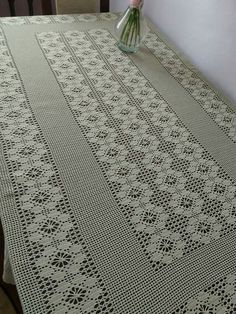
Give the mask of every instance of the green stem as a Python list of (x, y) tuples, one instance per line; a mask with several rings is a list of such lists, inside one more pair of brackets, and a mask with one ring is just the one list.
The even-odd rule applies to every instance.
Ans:
[(138, 10), (137, 25), (137, 31), (139, 39), (138, 37), (139, 43), (140, 41), (140, 11)]
[(128, 47), (129, 38), (133, 23), (134, 15), (133, 16), (133, 11), (132, 11), (128, 21), (128, 28), (125, 35), (125, 43)]
[[(135, 30), (135, 27), (132, 27), (132, 31), (130, 37), (130, 47), (132, 44), (133, 38)], [(135, 22), (135, 21), (134, 20), (134, 22)]]
[(128, 38), (129, 46), (133, 45), (132, 44), (132, 40), (133, 34), (135, 30), (134, 28), (135, 18), (135, 12), (133, 12), (132, 19), (130, 22), (130, 28), (128, 34)]
[(135, 45), (139, 44), (140, 38), (140, 12), (138, 8), (128, 8), (129, 11), (130, 9), (129, 17), (128, 15), (127, 21), (123, 28), (122, 32), (120, 36), (120, 40), (124, 45), (129, 46)]
[(137, 45), (137, 41), (138, 31), (138, 27), (137, 29), (138, 25), (138, 9), (136, 13), (135, 28), (136, 32), (135, 33), (135, 45)]
[[(124, 27), (120, 36), (121, 41), (124, 36), (126, 31), (126, 29), (127, 29), (130, 16), (130, 13), (128, 19), (128, 20)], [(128, 8), (125, 13), (126, 14), (129, 10), (129, 8)]]

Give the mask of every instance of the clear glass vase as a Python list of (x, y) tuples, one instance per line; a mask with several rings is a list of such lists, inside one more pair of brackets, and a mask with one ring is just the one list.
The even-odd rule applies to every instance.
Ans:
[(116, 24), (115, 29), (116, 35), (118, 39), (118, 43), (117, 44), (120, 49), (125, 52), (132, 53), (136, 52), (139, 48), (141, 43), (148, 31), (147, 24), (142, 12), (143, 2), (141, 1), (140, 5), (135, 7), (130, 5), (127, 9), (123, 15)]

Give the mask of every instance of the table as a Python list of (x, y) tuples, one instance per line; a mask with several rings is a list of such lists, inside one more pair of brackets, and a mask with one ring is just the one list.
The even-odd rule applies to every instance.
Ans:
[[(235, 58), (236, 44), (235, 39), (236, 20), (234, 14), (236, 10), (236, 2), (233, 0), (229, 0), (225, 2), (216, 0), (207, 0), (203, 1), (193, 0), (190, 3), (183, 0), (174, 1), (170, 0), (151, 0), (145, 2), (144, 11), (156, 25), (169, 36), (169, 37), (190, 59), (195, 66), (212, 82), (227, 95), (230, 97), (236, 107), (236, 95), (235, 84), (236, 62)], [(127, 0), (110, 0), (110, 10), (118, 12), (125, 10), (127, 4)]]
[(1, 183), (0, 214), (12, 268), (24, 313), (198, 313), (234, 313), (236, 309), (236, 214), (236, 174), (235, 159), (236, 153), (235, 112), (230, 102), (213, 88), (164, 35), (150, 24), (150, 31), (138, 53), (128, 56), (117, 49), (113, 31), (117, 16), (111, 13), (92, 15), (26, 17), (0, 19), (0, 69)]

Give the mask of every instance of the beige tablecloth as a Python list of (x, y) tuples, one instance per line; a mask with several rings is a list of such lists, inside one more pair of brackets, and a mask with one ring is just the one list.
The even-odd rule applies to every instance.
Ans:
[(181, 53), (157, 30), (150, 25), (151, 29), (138, 53), (127, 56), (117, 48), (113, 31), (117, 16), (113, 14), (25, 17), (0, 19), (0, 125), (1, 131), (0, 162), (1, 182), (0, 213), (13, 273), (24, 311), (30, 314), (63, 313), (176, 313), (234, 313), (236, 308), (236, 183), (236, 117), (234, 109), (226, 98), (218, 93), (191, 65)]

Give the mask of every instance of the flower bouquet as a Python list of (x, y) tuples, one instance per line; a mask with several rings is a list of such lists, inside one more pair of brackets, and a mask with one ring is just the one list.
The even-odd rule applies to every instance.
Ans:
[(116, 26), (116, 32), (118, 36), (118, 47), (122, 50), (126, 52), (135, 52), (138, 50), (139, 46), (147, 31), (147, 26), (144, 18), (142, 12), (143, 0), (130, 0), (129, 6), (121, 18), (118, 22)]

